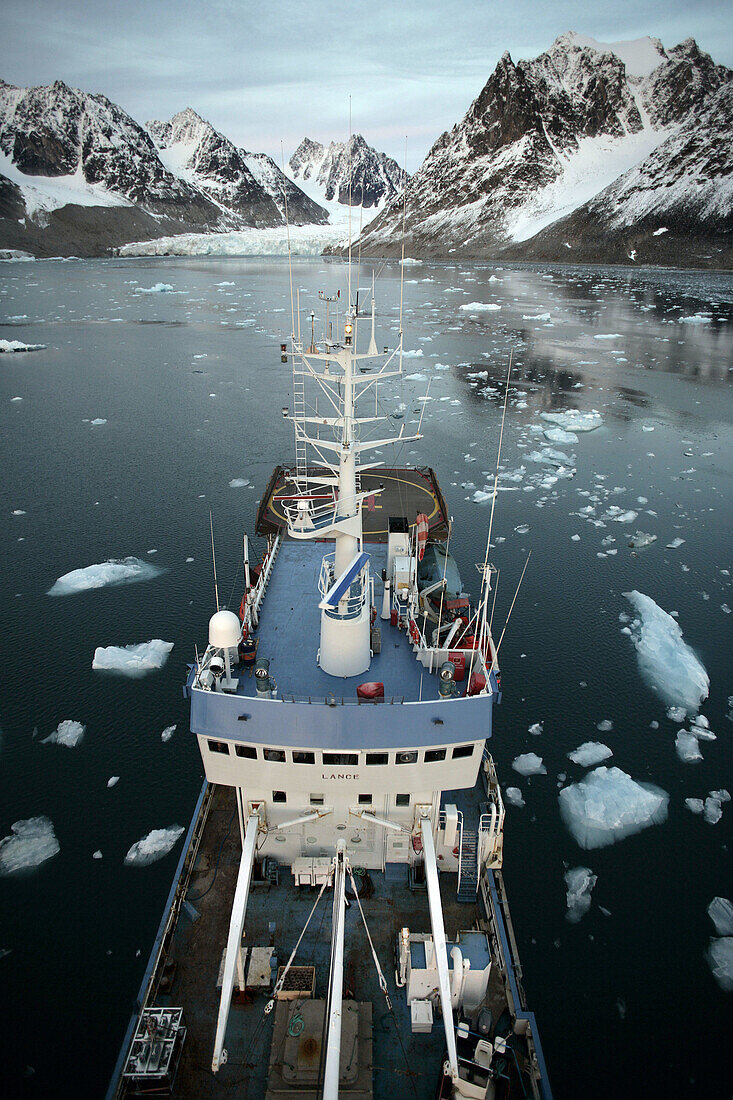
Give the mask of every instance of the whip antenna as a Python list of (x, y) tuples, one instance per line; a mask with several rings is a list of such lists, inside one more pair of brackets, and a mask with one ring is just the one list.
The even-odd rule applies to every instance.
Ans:
[(212, 557), (213, 573), (215, 592), (216, 610), (219, 611), (220, 607), (219, 603), (218, 588), (215, 553), (212, 512), (210, 508), (210, 523), (211, 541)]

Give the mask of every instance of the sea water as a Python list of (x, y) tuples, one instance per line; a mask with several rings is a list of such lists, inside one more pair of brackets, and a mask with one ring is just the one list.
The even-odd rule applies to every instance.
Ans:
[[(512, 362), (491, 559), (500, 570), (493, 629), (501, 635), (527, 554), (532, 554), (500, 651), (503, 693), (490, 746), (503, 784), (513, 789), (505, 826), (505, 873), (529, 1005), (535, 1010), (556, 1097), (725, 1096), (731, 1001), (710, 972), (711, 901), (730, 896), (731, 783), (733, 431), (733, 281), (728, 275), (585, 267), (480, 265), (460, 262), (405, 267), (404, 345), (412, 351), (402, 384), (382, 384), (364, 401), (413, 435), (422, 416), (423, 440), (381, 448), (376, 460), (434, 467), (454, 521), (451, 545), (468, 588), (476, 594), (488, 523), (507, 370)], [(12, 851), (36, 866), (0, 876), (0, 982), (3, 992), (3, 1075), (12, 1095), (99, 1097), (107, 1084), (135, 998), (203, 774), (180, 686), (215, 606), (208, 515), (213, 513), (220, 601), (236, 609), (242, 595), (241, 534), (253, 534), (257, 503), (274, 466), (293, 456), (292, 430), (280, 410), (291, 402), (291, 369), (278, 352), (293, 327), (287, 263), (279, 259), (190, 258), (0, 263), (0, 339), (41, 348), (0, 353), (2, 706), (0, 712), (0, 838), (28, 821)], [(602, 766), (669, 795), (665, 818), (604, 847), (584, 851), (562, 821), (558, 791), (581, 782), (590, 769), (568, 755), (599, 738), (612, 754)], [(623, 593), (637, 591), (674, 617), (711, 682), (698, 716), (675, 713), (642, 674), (629, 630), (633, 612)], [(320, 292), (344, 294), (344, 267), (316, 258), (293, 263), (305, 329)], [(377, 344), (395, 348), (399, 323), (400, 267), (377, 264)], [(159, 656), (132, 679), (127, 657), (108, 670), (92, 669), (95, 651), (152, 645)], [(575, 923), (567, 920), (568, 872), (579, 867), (594, 886)], [(687, 724), (697, 737), (702, 759), (686, 763), (674, 745)], [(532, 753), (543, 761), (539, 774), (519, 775), (511, 762)], [(124, 858), (152, 833), (154, 861)], [(84, 738), (52, 737), (64, 722), (84, 725)], [(371, 285), (372, 264), (363, 262), (354, 284)], [(58, 581), (78, 569), (74, 582), (49, 595)]]

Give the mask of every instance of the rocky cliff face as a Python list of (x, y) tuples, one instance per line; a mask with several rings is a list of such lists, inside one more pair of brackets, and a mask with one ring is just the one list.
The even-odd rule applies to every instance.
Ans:
[(305, 137), (288, 162), (294, 178), (315, 183), (326, 200), (348, 205), (370, 208), (383, 204), (402, 191), (408, 178), (407, 173), (391, 158), (369, 146), (362, 135), (356, 134), (346, 143), (331, 142), (328, 147)]
[(284, 176), (272, 159), (265, 154), (249, 153), (237, 147), (190, 108), (176, 114), (168, 123), (151, 121), (146, 126), (154, 140), (163, 162), (174, 175), (184, 175), (226, 212), (232, 212), (240, 218), (241, 224), (260, 228), (283, 224), (285, 217), (285, 201), (282, 190), (287, 190), (288, 216), (293, 224), (326, 223), (328, 214)]
[[(650, 263), (657, 252), (662, 262), (669, 245), (653, 235), (664, 221), (672, 221), (697, 239), (703, 250), (722, 259), (730, 245), (730, 143), (725, 134), (731, 71), (717, 65), (690, 40), (667, 52), (656, 38), (606, 46), (570, 32), (558, 38), (549, 51), (534, 60), (514, 63), (507, 52), (462, 121), (438, 139), (407, 187), (406, 248), (409, 255), (444, 255), (582, 260), (630, 259), (629, 228), (647, 221), (651, 238), (644, 251)], [(402, 204), (394, 202), (372, 222), (362, 237), (362, 252), (396, 254), (401, 246)], [(613, 228), (619, 240), (610, 250), (606, 236)], [(704, 203), (698, 185), (704, 180)], [(569, 240), (565, 224), (574, 228)]]
[(279, 225), (284, 222), (282, 187), (287, 187), (290, 217), (295, 223), (327, 221), (327, 213), (310, 200), (263, 155), (238, 150), (193, 111), (183, 111), (168, 123), (151, 123), (152, 134), (103, 96), (84, 93), (57, 81), (51, 86), (22, 89), (0, 81), (0, 247), (26, 249), (38, 255), (71, 254), (98, 254), (130, 240), (176, 234)]

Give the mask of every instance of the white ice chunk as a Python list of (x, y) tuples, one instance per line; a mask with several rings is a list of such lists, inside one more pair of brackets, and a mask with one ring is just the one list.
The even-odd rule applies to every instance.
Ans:
[(685, 804), (690, 811), (696, 814), (703, 814), (704, 804), (703, 799), (694, 798), (685, 798)]
[(410, 380), (419, 382), (423, 382), (427, 381), (427, 376), (420, 372), (415, 372), (411, 374), (406, 376), (405, 375), (405, 380)]
[(92, 668), (96, 670), (107, 670), (133, 677), (137, 677), (162, 668), (174, 644), (160, 639), (153, 639), (147, 642), (123, 647), (113, 646), (95, 648)]
[(677, 549), (685, 543), (685, 540), (679, 537), (675, 537), (670, 543), (666, 544), (666, 548), (673, 549)]
[(101, 860), (103, 857), (101, 850), (97, 850), (93, 853), (92, 858), (96, 860)]
[(119, 781), (120, 777), (112, 775), (107, 782), (107, 787), (110, 788), (114, 787)]
[(610, 719), (605, 719), (597, 723), (597, 729), (601, 732), (610, 732), (613, 728), (613, 723)]
[(561, 445), (578, 443), (578, 437), (574, 432), (570, 432), (558, 427), (545, 429), (543, 435), (550, 441)]
[(33, 869), (54, 856), (60, 851), (60, 845), (55, 835), (52, 821), (44, 815), (18, 821), (11, 826), (12, 834), (0, 840), (0, 875), (10, 875), (20, 871)]
[(124, 859), (125, 865), (144, 866), (152, 863), (164, 857), (174, 846), (185, 830), (182, 826), (174, 825), (163, 829), (155, 829), (132, 845)]
[(122, 559), (112, 559), (105, 562), (74, 570), (60, 577), (47, 594), (53, 596), (61, 596), (98, 588), (147, 580), (157, 576), (161, 573), (161, 568), (134, 557), (129, 557)]
[(107, 418), (95, 418), (90, 421), (91, 426), (101, 426), (107, 423)]
[(710, 316), (698, 313), (699, 314), (690, 315), (679, 318), (679, 323), (694, 324), (710, 324), (713, 318)]
[(567, 887), (566, 898), (567, 909), (566, 918), (572, 923), (578, 923), (589, 909), (591, 902), (591, 892), (597, 881), (597, 876), (593, 874), (589, 868), (582, 867), (568, 869), (564, 876)]
[(520, 808), (526, 806), (521, 790), (515, 787), (507, 787), (504, 792), (506, 801), (513, 806)]
[(679, 723), (684, 722), (687, 714), (685, 708), (676, 706), (670, 706), (667, 710), (667, 717), (672, 721)]
[(721, 989), (726, 992), (733, 992), (733, 936), (711, 939), (707, 954), (707, 958), (714, 977)]
[(597, 742), (585, 742), (575, 750), (567, 754), (570, 760), (577, 764), (586, 767), (591, 767), (612, 756), (613, 752), (607, 745)]
[(423, 349), (410, 349), (402, 351), (402, 358), (416, 358), (423, 357), (424, 354)]
[(62, 745), (66, 747), (75, 747), (82, 741), (85, 732), (86, 726), (77, 721), (71, 720), (65, 720), (60, 723), (56, 730), (51, 733), (48, 737), (42, 740), (41, 744), (46, 744), (50, 743)]
[(710, 904), (707, 911), (716, 928), (716, 933), (720, 936), (729, 936), (733, 935), (733, 905), (729, 899), (720, 897), (715, 897)]
[(606, 846), (655, 824), (659, 824), (666, 820), (669, 795), (654, 785), (638, 783), (618, 768), (602, 766), (591, 772), (582, 780), (561, 790), (559, 795), (561, 815), (565, 824), (579, 845), (586, 849)]
[(543, 732), (543, 722), (536, 722), (531, 725), (528, 729), (529, 733), (535, 736), (540, 736)]
[(459, 307), (461, 311), (473, 313), (488, 312), (499, 311), (502, 307), (498, 304), (490, 303), (473, 302), (464, 304)]
[(239, 488), (247, 487), (250, 483), (249, 479), (245, 478), (234, 478), (229, 481), (229, 487), (234, 489)]
[(174, 291), (174, 287), (169, 284), (159, 282), (148, 288), (138, 287), (135, 288), (135, 293), (144, 294), (149, 295), (147, 294), (168, 293)]
[(596, 410), (588, 411), (570, 409), (560, 412), (544, 412), (540, 414), (542, 418), (569, 432), (588, 432), (599, 428), (603, 422), (600, 414)]
[(178, 725), (174, 724), (164, 729), (161, 734), (161, 740), (164, 742), (168, 742), (172, 737)]
[(682, 761), (688, 763), (697, 762), (703, 759), (698, 740), (694, 733), (689, 733), (680, 729), (677, 735), (675, 743), (676, 750), (679, 757)]
[(538, 774), (547, 774), (547, 769), (544, 767), (542, 758), (536, 754), (532, 753), (522, 754), (515, 758), (512, 764), (513, 769), (523, 775), (528, 776)]
[(726, 792), (710, 792), (704, 803), (703, 812), (704, 820), (709, 824), (714, 825), (718, 823), (722, 816), (722, 802), (728, 800), (721, 797), (721, 793), (728, 793)]
[(678, 623), (648, 596), (635, 590), (624, 594), (634, 607), (639, 617), (631, 623), (631, 638), (636, 648), (640, 671), (649, 684), (661, 697), (668, 706), (682, 707), (689, 713), (696, 713), (702, 700), (708, 696), (709, 678), (705, 669), (692, 650), (683, 640), (682, 631)]
[(638, 530), (629, 538), (628, 546), (634, 549), (642, 549), (647, 547), (652, 544), (657, 540), (657, 535), (646, 533), (642, 531)]
[(16, 353), (29, 352), (37, 350), (44, 350), (47, 345), (39, 344), (28, 344), (15, 340), (10, 341), (3, 339), (0, 342), (0, 353)]

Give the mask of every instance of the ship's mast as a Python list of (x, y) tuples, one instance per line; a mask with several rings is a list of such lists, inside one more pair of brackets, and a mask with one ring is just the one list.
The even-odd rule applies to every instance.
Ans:
[[(295, 401), (293, 417), (297, 455), (309, 447), (328, 472), (311, 475), (308, 466), (299, 460), (295, 474), (297, 500), (286, 508), (289, 536), (298, 539), (334, 539), (334, 552), (324, 556), (319, 583), (321, 616), (320, 666), (333, 676), (349, 677), (369, 669), (371, 589), (368, 554), (363, 553), (362, 504), (365, 494), (360, 491), (359, 471), (381, 463), (360, 464), (361, 452), (399, 440), (419, 439), (421, 435), (405, 436), (403, 427), (398, 437), (362, 440), (361, 428), (388, 419), (384, 416), (359, 416), (357, 401), (381, 380), (401, 375), (396, 359), (403, 343), (385, 356), (378, 356), (374, 335), (374, 303), (372, 290), (372, 330), (368, 351), (357, 351), (357, 311), (349, 301), (343, 322), (338, 322), (335, 340), (327, 324), (322, 351), (312, 340), (306, 350), (301, 340), (291, 335), (291, 353), (294, 358), (294, 394), (303, 392), (307, 381), (315, 382), (333, 415), (312, 415), (304, 398)], [(365, 360), (380, 360), (377, 371), (362, 374), (358, 367)], [(317, 487), (329, 491), (332, 499), (324, 505), (318, 498)], [(320, 294), (320, 299), (328, 303), (339, 299)], [(320, 435), (330, 429), (330, 439)]]

